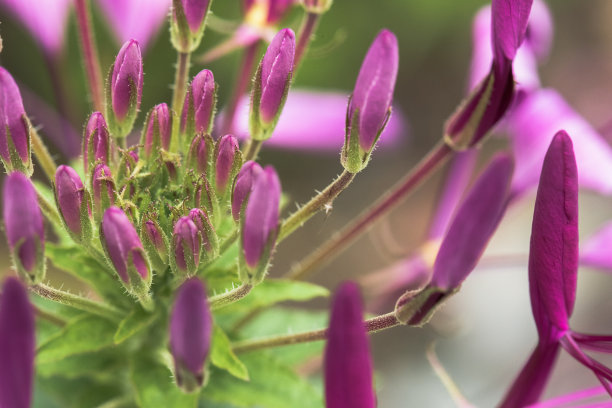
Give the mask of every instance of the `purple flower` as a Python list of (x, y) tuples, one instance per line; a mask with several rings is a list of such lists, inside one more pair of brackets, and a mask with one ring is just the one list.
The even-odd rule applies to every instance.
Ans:
[(192, 392), (203, 384), (204, 376), (204, 367), (210, 348), (213, 322), (207, 299), (205, 286), (198, 278), (194, 277), (185, 281), (179, 288), (172, 309), (169, 328), (170, 348), (174, 361), (174, 368), (177, 384), (188, 392)]
[(56, 55), (62, 50), (67, 19), (72, 0), (39, 0), (35, 1), (13, 0), (1, 0), (0, 5), (7, 9), (19, 19), (27, 28), (46, 53), (52, 55)]
[(149, 269), (148, 261), (145, 255), (142, 243), (133, 225), (130, 221), (125, 213), (119, 207), (110, 207), (105, 211), (101, 225), (101, 241), (107, 255), (122, 281), (129, 288), (141, 282), (147, 282), (150, 286), (151, 276)]
[(192, 208), (189, 213), (189, 217), (197, 227), (201, 238), (202, 245), (206, 253), (211, 255), (217, 251), (218, 247), (218, 242), (215, 230), (207, 214), (202, 210), (198, 208)]
[(238, 143), (235, 137), (231, 135), (224, 135), (219, 141), (216, 149), (215, 172), (215, 187), (220, 197), (224, 196), (228, 189), (228, 184), (232, 181), (239, 169), (242, 163), (242, 157)]
[(5, 230), (9, 246), (18, 272), (29, 281), (36, 282), (43, 278), (44, 270), (44, 238), (43, 219), (34, 187), (28, 178), (20, 172), (13, 172), (5, 179), (3, 191), (3, 210)]
[(559, 347), (564, 348), (572, 357), (592, 371), (612, 396), (612, 370), (583, 353), (583, 348), (610, 353), (612, 336), (586, 335), (572, 331), (568, 324), (574, 307), (578, 264), (578, 183), (576, 163), (571, 140), (565, 131), (559, 131), (554, 137), (544, 160), (534, 211), (529, 261), (529, 279), (532, 310), (539, 336), (538, 344), (502, 402), (501, 407), (525, 406), (538, 400), (552, 371)]
[(109, 168), (106, 164), (98, 164), (94, 169), (91, 178), (91, 191), (93, 195), (93, 201), (96, 220), (99, 220), (104, 211), (115, 203), (115, 186), (112, 175)]
[(295, 52), (295, 33), (290, 29), (286, 28), (277, 33), (266, 51), (259, 65), (254, 82), (251, 96), (252, 106), (250, 124), (252, 138), (259, 140), (264, 140), (270, 137), (284, 105), (293, 74), (293, 63)]
[(176, 223), (173, 230), (173, 248), (175, 265), (180, 273), (194, 274), (197, 269), (200, 259), (201, 236), (197, 227), (190, 217), (184, 216), (179, 219)]
[(109, 22), (115, 36), (120, 43), (124, 43), (132, 39), (136, 39), (144, 50), (147, 46), (166, 18), (170, 9), (171, 0), (97, 0), (105, 16)]
[(204, 133), (210, 133), (213, 121), (212, 119), (214, 114), (216, 101), (216, 87), (213, 74), (210, 70), (204, 69), (197, 74), (193, 79), (187, 90), (181, 118), (181, 132), (191, 137), (195, 134)]
[(266, 270), (274, 248), (278, 231), (279, 211), (279, 206), (281, 191), (280, 181), (273, 167), (267, 166), (254, 181), (250, 195), (244, 211), (244, 221), (241, 226), (242, 239), (241, 240), (243, 260), (245, 261), (245, 268), (240, 268), (243, 275), (243, 281), (250, 279), (256, 284), (262, 279)]
[(208, 10), (210, 0), (180, 0), (180, 4), (185, 17), (191, 31), (194, 33), (198, 31), (204, 22), (204, 19)]
[(369, 347), (369, 341), (363, 319), (363, 308), (358, 286), (352, 282), (344, 282), (337, 290), (333, 300), (324, 358), (325, 394), (327, 408), (376, 408), (376, 398), (373, 387), (372, 370), (372, 362)]
[[(20, 92), (13, 78), (7, 70), (0, 66), (0, 155), (6, 166), (9, 165), (17, 168), (30, 166), (30, 146), (29, 127)], [(12, 163), (10, 152), (13, 147), (20, 158), (22, 163)]]
[(200, 133), (195, 136), (192, 141), (188, 153), (187, 160), (188, 166), (203, 175), (207, 174), (209, 169), (209, 165), (212, 161), (213, 149), (214, 142), (211, 137)]
[(0, 407), (13, 408), (29, 408), (31, 404), (34, 372), (35, 338), (35, 327), (34, 310), (28, 298), (27, 290), (17, 278), (9, 277), (5, 279), (0, 300), (0, 356), (0, 401)]
[(132, 39), (124, 44), (117, 55), (109, 81), (109, 85), (111, 103), (110, 104), (111, 110), (109, 113), (107, 104), (107, 119), (112, 118), (111, 124), (118, 129), (113, 129), (116, 137), (125, 137), (131, 129), (141, 102), (143, 83), (143, 66), (140, 46), (137, 41)]
[(145, 156), (148, 157), (159, 148), (163, 149), (167, 151), (170, 147), (172, 132), (172, 115), (166, 103), (162, 103), (153, 107), (149, 113), (145, 122), (146, 124), (143, 130), (142, 139), (142, 143), (144, 147)]
[(100, 112), (95, 112), (91, 114), (84, 131), (82, 150), (83, 150), (83, 157), (85, 174), (89, 174), (91, 167), (97, 160), (101, 160), (103, 164), (108, 164), (110, 151), (110, 137), (106, 122), (103, 116)]
[(254, 161), (247, 161), (243, 165), (238, 174), (235, 181), (232, 196), (232, 216), (237, 223), (240, 219), (240, 215), (243, 210), (243, 206), (251, 193), (255, 179), (264, 171), (259, 164)]
[(365, 152), (370, 152), (384, 127), (389, 115), (397, 76), (399, 61), (399, 55), (397, 39), (393, 33), (387, 30), (382, 30), (377, 36), (370, 47), (364, 59), (348, 106), (346, 140), (343, 154), (350, 154), (353, 138), (357, 138), (361, 152), (360, 157)]
[(271, 25), (279, 21), (287, 12), (294, 2), (293, 0), (243, 0), (243, 8), (247, 16), (246, 20), (250, 23), (260, 25)]
[(83, 237), (84, 227), (83, 222), (88, 219), (91, 213), (85, 194), (85, 190), (82, 182), (76, 171), (71, 167), (64, 165), (59, 165), (55, 174), (55, 190), (57, 206), (66, 225), (69, 231), (77, 237)]

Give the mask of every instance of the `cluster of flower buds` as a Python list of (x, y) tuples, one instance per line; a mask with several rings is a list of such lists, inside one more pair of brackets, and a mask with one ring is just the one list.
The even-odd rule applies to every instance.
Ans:
[(205, 27), (206, 18), (210, 7), (211, 0), (172, 0), (171, 35), (172, 44), (179, 52), (188, 53), (197, 49), (202, 39)]

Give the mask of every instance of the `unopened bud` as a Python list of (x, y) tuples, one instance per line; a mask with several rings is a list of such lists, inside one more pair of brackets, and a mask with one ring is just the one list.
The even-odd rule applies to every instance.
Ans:
[(160, 148), (169, 151), (172, 133), (172, 125), (173, 117), (166, 103), (162, 103), (157, 105), (151, 110), (147, 116), (141, 138), (141, 143), (144, 147), (144, 156), (148, 158)]
[(176, 223), (173, 230), (172, 245), (172, 252), (173, 250), (175, 272), (181, 275), (193, 275), (197, 270), (200, 259), (201, 239), (198, 228), (190, 217), (184, 216), (179, 219)]
[(215, 176), (214, 181), (217, 194), (221, 198), (225, 197), (231, 186), (231, 182), (239, 171), (242, 164), (242, 154), (239, 147), (238, 142), (234, 136), (230, 135), (224, 135), (218, 142), (215, 149)]
[(85, 174), (89, 174), (94, 163), (99, 160), (105, 164), (109, 164), (110, 144), (110, 138), (107, 124), (103, 116), (100, 112), (94, 112), (91, 115), (84, 130), (83, 140), (82, 144), (84, 168)]
[(157, 222), (151, 219), (147, 219), (142, 221), (140, 234), (143, 244), (148, 256), (152, 263), (154, 268), (159, 272), (163, 272), (165, 269), (168, 262), (168, 241), (165, 234)]
[(206, 16), (210, 6), (211, 0), (172, 0), (171, 35), (172, 45), (180, 52), (191, 52), (197, 49), (201, 41), (204, 32)]
[(30, 176), (33, 170), (30, 154), (30, 124), (25, 112), (20, 92), (14, 80), (8, 71), (0, 66), (0, 158), (1, 158), (7, 173), (15, 169), (20, 171)]
[(205, 176), (209, 174), (210, 166), (211, 168), (214, 146), (214, 142), (212, 138), (209, 134), (198, 134), (193, 139), (190, 146), (187, 157), (187, 166), (200, 174)]
[(106, 209), (115, 204), (115, 195), (116, 197), (115, 184), (111, 172), (107, 165), (103, 164), (98, 164), (94, 169), (91, 176), (91, 190), (93, 197), (93, 202), (95, 219), (99, 220)]
[(189, 211), (189, 216), (196, 226), (197, 227), (201, 237), (202, 246), (208, 258), (212, 258), (217, 254), (219, 247), (217, 234), (209, 218), (205, 212), (198, 208), (195, 208)]
[(56, 203), (62, 218), (68, 231), (78, 242), (89, 241), (92, 229), (90, 220), (91, 212), (89, 201), (89, 196), (85, 190), (83, 183), (76, 171), (70, 167), (65, 165), (59, 165), (56, 171), (54, 184)]
[(211, 132), (216, 103), (216, 87), (213, 74), (210, 70), (204, 69), (195, 76), (188, 87), (181, 116), (181, 132), (189, 140), (196, 134), (205, 134)]
[(232, 196), (232, 213), (233, 217), (236, 222), (240, 221), (240, 216), (251, 192), (254, 181), (263, 171), (260, 165), (254, 161), (247, 161), (242, 167), (235, 180)]

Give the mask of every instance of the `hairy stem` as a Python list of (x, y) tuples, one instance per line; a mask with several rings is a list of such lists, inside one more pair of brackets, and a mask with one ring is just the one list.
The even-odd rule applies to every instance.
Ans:
[(178, 59), (177, 63), (172, 103), (172, 108), (177, 115), (181, 115), (186, 92), (190, 62), (190, 53), (178, 52)]
[(95, 110), (102, 112), (104, 111), (104, 104), (101, 69), (93, 30), (92, 30), (90, 14), (87, 0), (76, 0), (75, 5), (80, 44), (82, 50), (86, 74), (88, 81), (90, 96)]
[(245, 162), (249, 160), (256, 160), (259, 152), (263, 143), (263, 141), (259, 140), (249, 139), (246, 146), (245, 147), (243, 156)]
[(211, 309), (213, 310), (218, 309), (233, 303), (243, 298), (249, 294), (253, 286), (249, 284), (242, 284), (242, 285), (234, 289), (223, 294), (218, 295), (210, 297), (208, 300)]
[(326, 212), (331, 206), (331, 204), (336, 197), (351, 183), (356, 175), (345, 170), (341, 175), (337, 177), (334, 181), (302, 207), (287, 218), (282, 222), (279, 236), (276, 242), (281, 242), (314, 215), (325, 208)]
[(57, 166), (36, 130), (31, 126), (30, 135), (31, 143), (34, 155), (35, 155), (44, 172), (48, 179), (52, 182), (54, 181), (55, 173)]

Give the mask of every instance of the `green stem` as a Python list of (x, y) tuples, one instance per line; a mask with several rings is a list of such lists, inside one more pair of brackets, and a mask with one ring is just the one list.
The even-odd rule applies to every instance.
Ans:
[(172, 104), (172, 108), (177, 115), (181, 115), (186, 92), (189, 71), (190, 61), (190, 53), (182, 52), (178, 52), (178, 58), (175, 78)]
[(42, 168), (44, 172), (48, 179), (52, 182), (54, 181), (55, 173), (57, 166), (36, 130), (31, 126), (30, 136), (33, 152)]
[(49, 322), (59, 327), (63, 327), (68, 323), (63, 319), (47, 312), (35, 306), (34, 305), (34, 309), (36, 316)]
[(104, 104), (101, 72), (98, 54), (95, 42), (94, 33), (91, 26), (91, 19), (87, 0), (76, 0), (75, 5), (80, 43), (82, 50), (86, 74), (88, 81), (90, 95), (95, 110), (102, 112), (104, 111)]
[(302, 279), (306, 276), (322, 266), (346, 249), (350, 244), (367, 231), (380, 219), (394, 208), (440, 166), (448, 159), (453, 151), (446, 143), (440, 142), (401, 180), (376, 202), (359, 216), (350, 224), (333, 236), (314, 251), (295, 265), (284, 277), (290, 279)]
[(234, 289), (223, 294), (218, 295), (210, 297), (208, 300), (211, 309), (213, 310), (218, 309), (233, 303), (243, 298), (249, 294), (253, 286), (249, 284), (242, 284), (242, 285)]
[(244, 162), (251, 160), (256, 160), (259, 152), (263, 143), (263, 141), (259, 140), (249, 139), (246, 146), (245, 145), (245, 150), (243, 154), (244, 160)]
[(55, 206), (48, 201), (44, 196), (37, 191), (38, 203), (43, 213), (48, 220), (55, 225), (63, 227), (63, 224), (59, 214)]
[(239, 229), (236, 228), (232, 233), (230, 236), (226, 237), (220, 245), (219, 253), (222, 254), (226, 251), (234, 244), (237, 239), (239, 235)]
[(29, 287), (31, 291), (42, 297), (56, 302), (62, 304), (115, 321), (122, 319), (124, 314), (119, 310), (109, 305), (63, 291), (54, 288), (43, 284), (36, 284)]
[(345, 170), (342, 174), (322, 191), (314, 197), (307, 203), (282, 222), (277, 242), (281, 242), (314, 215), (318, 212), (324, 209), (328, 212), (331, 208), (331, 204), (336, 197), (351, 183), (356, 175)]
[[(327, 336), (328, 329), (320, 329), (312, 331), (295, 334), (279, 336), (256, 340), (246, 340), (233, 343), (232, 348), (235, 353), (247, 352), (267, 348), (284, 346), (314, 341), (325, 340)], [(400, 322), (396, 319), (394, 311), (367, 320), (363, 323), (368, 333), (375, 333), (393, 327), (400, 325)]]

